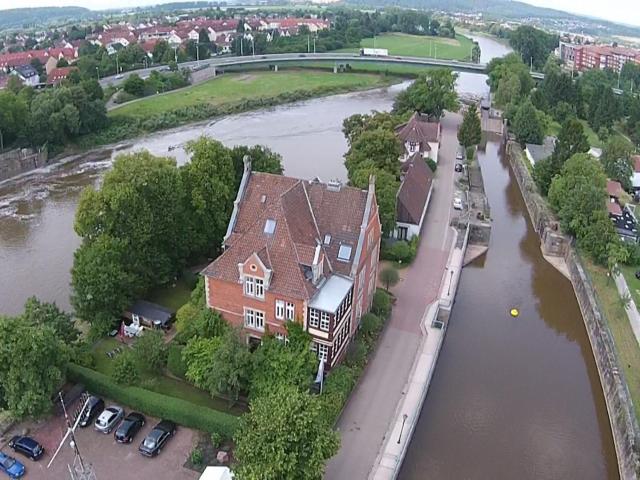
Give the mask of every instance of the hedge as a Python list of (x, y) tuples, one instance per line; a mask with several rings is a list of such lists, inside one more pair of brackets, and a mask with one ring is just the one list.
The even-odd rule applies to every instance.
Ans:
[(168, 354), (167, 367), (170, 373), (177, 377), (184, 379), (186, 373), (187, 367), (182, 357), (182, 351), (185, 346), (177, 344), (172, 343), (169, 347)]
[(232, 415), (188, 402), (181, 399), (160, 394), (137, 387), (125, 387), (117, 384), (107, 376), (96, 371), (73, 364), (69, 364), (68, 371), (68, 379), (82, 384), (92, 393), (104, 396), (127, 405), (148, 415), (170, 420), (186, 427), (192, 428), (210, 433), (218, 432), (226, 438), (232, 438), (240, 420)]

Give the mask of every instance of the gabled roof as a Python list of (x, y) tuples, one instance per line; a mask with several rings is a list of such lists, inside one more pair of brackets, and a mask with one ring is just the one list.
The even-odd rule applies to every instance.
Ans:
[(29, 65), (23, 65), (15, 67), (15, 70), (22, 78), (27, 79), (38, 75), (38, 73), (33, 66)]
[(439, 122), (431, 122), (428, 120), (428, 116), (415, 112), (411, 117), (408, 122), (397, 127), (396, 128), (396, 135), (404, 142), (412, 142), (416, 143), (439, 142), (440, 125)]
[(618, 182), (613, 180), (608, 179), (606, 187), (608, 195), (611, 197), (619, 198), (621, 194), (623, 191), (622, 185)]
[(402, 182), (397, 194), (396, 215), (397, 222), (420, 225), (421, 218), (432, 187), (433, 173), (430, 168), (420, 154), (416, 153), (411, 157), (402, 165), (401, 170)]
[[(351, 187), (331, 188), (324, 184), (277, 175), (253, 172), (248, 174), (245, 189), (239, 193), (240, 201), (231, 221), (229, 234), (225, 242), (225, 252), (201, 272), (209, 277), (237, 283), (239, 277), (238, 264), (245, 262), (253, 253), (257, 253), (265, 265), (272, 270), (269, 287), (270, 291), (293, 298), (310, 299), (316, 293), (318, 284), (311, 281), (310, 271), (318, 246), (322, 255), (324, 277), (329, 278), (332, 273), (341, 273), (349, 277), (355, 255), (351, 255), (348, 261), (337, 260), (340, 244), (349, 245), (355, 253), (360, 234), (368, 192)], [(327, 234), (332, 238), (328, 245), (322, 242)]]
[(622, 214), (622, 210), (620, 205), (616, 202), (607, 202), (607, 209), (610, 215), (621, 216)]

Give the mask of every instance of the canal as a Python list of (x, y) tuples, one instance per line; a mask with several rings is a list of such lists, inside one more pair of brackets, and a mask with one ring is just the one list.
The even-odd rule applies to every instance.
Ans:
[[(598, 377), (571, 285), (542, 259), (535, 234), (530, 228), (519, 192), (495, 140), (479, 154), (495, 224), (489, 253), (464, 270), (444, 347), (400, 478), (405, 479), (600, 479), (617, 477), (615, 454)], [(31, 294), (69, 310), (70, 270), (79, 240), (73, 230), (73, 219), (81, 189), (98, 183), (116, 153), (106, 152), (78, 158), (0, 185), (0, 314), (17, 314)], [(135, 140), (125, 151), (148, 149), (154, 154), (169, 155), (168, 146), (180, 164), (187, 160), (181, 145), (205, 133), (227, 144), (265, 144), (282, 155), (286, 174), (303, 178), (346, 179), (342, 156), (348, 147), (341, 132), (342, 120), (352, 114), (389, 109), (404, 84), (380, 90), (316, 99), (266, 110), (231, 116), (209, 124), (192, 125)], [(458, 82), (458, 90), (481, 95), (487, 91), (484, 75), (462, 74)], [(483, 62), (509, 52), (508, 47), (479, 35)], [(516, 305), (522, 312), (517, 320), (508, 316), (508, 310)]]

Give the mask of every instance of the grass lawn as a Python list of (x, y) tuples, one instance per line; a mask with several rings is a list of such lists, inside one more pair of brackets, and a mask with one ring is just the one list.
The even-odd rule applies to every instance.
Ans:
[[(470, 59), (473, 43), (469, 38), (458, 34), (455, 39), (439, 37), (412, 35), (401, 33), (385, 33), (375, 37), (375, 48), (380, 48), (387, 49), (390, 55), (425, 57), (465, 61)], [(361, 41), (361, 47), (374, 48), (374, 38), (366, 38)], [(356, 52), (358, 49), (343, 49), (337, 51), (352, 52)]]
[[(138, 386), (165, 395), (185, 400), (194, 404), (237, 415), (243, 413), (244, 409), (239, 405), (230, 408), (226, 400), (219, 398), (212, 398), (208, 392), (199, 389), (188, 383), (181, 380), (162, 375), (154, 375), (143, 372)], [(93, 355), (95, 363), (94, 369), (97, 371), (106, 375), (110, 375), (112, 371), (115, 358), (108, 358), (106, 353), (113, 350), (117, 347), (129, 348), (118, 340), (113, 338), (107, 338), (100, 341), (94, 348)]]
[(194, 288), (198, 278), (194, 279), (192, 275), (188, 275), (178, 279), (175, 285), (169, 285), (165, 287), (156, 288), (148, 294), (146, 300), (159, 304), (175, 312), (186, 303), (188, 302), (192, 291)]
[(640, 281), (635, 276), (635, 272), (639, 270), (639, 267), (629, 266), (622, 266), (621, 271), (624, 276), (636, 306), (640, 307)]
[(227, 74), (192, 87), (175, 92), (150, 97), (123, 106), (110, 111), (108, 115), (127, 115), (146, 118), (180, 108), (207, 103), (217, 105), (250, 99), (276, 96), (281, 94), (304, 90), (312, 90), (323, 87), (327, 88), (364, 89), (387, 85), (389, 81), (378, 75), (367, 74), (345, 73), (337, 75), (330, 72), (290, 70), (292, 71), (270, 72), (265, 71)]
[[(587, 137), (589, 143), (592, 147), (601, 148), (603, 147), (603, 143), (598, 136), (589, 125), (586, 120), (578, 119), (583, 126), (584, 132)], [(556, 121), (552, 121), (550, 125), (547, 134), (553, 136), (557, 137), (562, 126)]]
[[(605, 312), (610, 329), (613, 335), (619, 361), (624, 372), (634, 405), (636, 416), (640, 420), (640, 349), (630, 325), (622, 302), (619, 296), (613, 280), (608, 277), (606, 269), (595, 265), (588, 260), (583, 258), (584, 264), (590, 276), (597, 293), (600, 303)], [(633, 278), (634, 282), (629, 282), (628, 276), (626, 276), (632, 294), (635, 298), (637, 294), (637, 288), (640, 287), (640, 282)]]

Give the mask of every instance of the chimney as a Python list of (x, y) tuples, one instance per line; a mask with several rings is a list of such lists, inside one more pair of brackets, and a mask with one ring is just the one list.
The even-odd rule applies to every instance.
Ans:
[(251, 159), (249, 155), (244, 155), (243, 159), (244, 171), (245, 172), (251, 172)]

